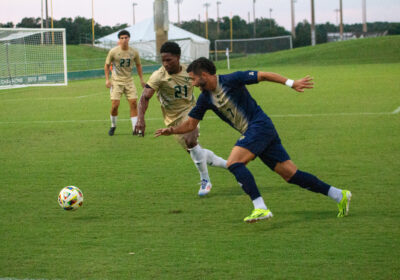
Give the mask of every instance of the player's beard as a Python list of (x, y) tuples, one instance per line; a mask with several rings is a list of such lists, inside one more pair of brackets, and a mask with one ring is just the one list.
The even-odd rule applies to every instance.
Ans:
[(205, 90), (207, 83), (204, 79), (200, 78), (199, 81), (199, 87), (202, 91)]

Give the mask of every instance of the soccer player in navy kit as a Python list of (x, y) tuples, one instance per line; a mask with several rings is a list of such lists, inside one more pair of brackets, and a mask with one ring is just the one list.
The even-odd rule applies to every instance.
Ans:
[(312, 78), (307, 77), (294, 81), (275, 73), (252, 71), (236, 72), (226, 75), (216, 75), (216, 68), (212, 61), (205, 58), (199, 58), (190, 64), (187, 71), (192, 79), (192, 84), (202, 90), (195, 107), (190, 111), (188, 120), (177, 126), (156, 130), (155, 136), (187, 133), (195, 129), (207, 110), (212, 109), (221, 119), (243, 134), (236, 143), (227, 161), (228, 168), (242, 185), (243, 190), (251, 197), (255, 209), (244, 221), (250, 223), (263, 219), (271, 218), (273, 214), (267, 207), (258, 189), (253, 176), (245, 165), (258, 156), (269, 168), (277, 173), (289, 183), (298, 185), (308, 190), (329, 196), (338, 203), (339, 212), (337, 216), (342, 217), (348, 215), (350, 201), (352, 195), (350, 191), (339, 189), (327, 184), (311, 174), (297, 169), (282, 145), (278, 134), (271, 120), (263, 111), (249, 93), (245, 85), (257, 83), (263, 81), (267, 81), (285, 84), (299, 92), (313, 88)]

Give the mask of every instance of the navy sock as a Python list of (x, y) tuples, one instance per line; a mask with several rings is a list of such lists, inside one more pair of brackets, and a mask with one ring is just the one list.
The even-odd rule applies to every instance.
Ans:
[(243, 189), (251, 198), (253, 200), (261, 196), (258, 189), (253, 176), (250, 171), (246, 168), (245, 164), (241, 163), (234, 163), (228, 167), (229, 171), (233, 174), (238, 182), (242, 184)]
[(328, 195), (328, 193), (330, 186), (319, 179), (315, 176), (306, 172), (305, 172), (298, 170), (297, 171), (289, 181), (288, 180), (289, 183), (298, 185), (301, 187), (314, 192), (321, 193), (325, 195)]

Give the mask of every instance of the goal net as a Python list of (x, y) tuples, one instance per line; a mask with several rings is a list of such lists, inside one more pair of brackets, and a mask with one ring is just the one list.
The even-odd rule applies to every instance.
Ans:
[(232, 58), (237, 57), (246, 56), (250, 54), (259, 54), (273, 52), (281, 50), (289, 49), (293, 48), (292, 38), (289, 34), (288, 36), (268, 37), (263, 38), (243, 39), (235, 39), (215, 40), (214, 47), (214, 54), (215, 60), (222, 59), (226, 59), (226, 51), (228, 48), (229, 56)]
[(17, 28), (0, 28), (0, 89), (28, 86), (42, 86), (67, 85), (66, 39), (65, 29), (39, 29)]

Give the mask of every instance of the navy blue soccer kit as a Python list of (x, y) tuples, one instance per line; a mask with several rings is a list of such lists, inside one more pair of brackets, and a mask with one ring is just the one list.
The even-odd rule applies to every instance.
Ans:
[[(245, 85), (258, 83), (258, 71), (240, 71), (229, 74), (217, 76), (217, 88), (213, 91), (203, 91), (200, 95), (195, 106), (188, 115), (196, 120), (202, 120), (207, 110), (213, 110), (220, 118), (242, 134), (235, 145), (240, 146), (247, 149), (260, 158), (270, 169), (274, 170), (276, 164), (291, 159), (282, 145), (278, 134), (271, 120), (263, 111), (254, 99), (252, 98)], [(228, 167), (230, 171), (242, 185), (244, 191), (250, 196), (253, 201), (261, 196), (251, 173), (246, 167), (244, 163), (235, 163)], [(331, 186), (318, 179), (317, 176), (298, 170), (288, 182), (317, 193), (321, 193), (327, 195)]]
[(190, 117), (200, 120), (202, 120), (207, 110), (213, 110), (220, 118), (242, 134), (235, 145), (240, 146), (249, 150), (263, 161), (268, 166), (273, 170), (278, 162), (282, 162), (291, 159), (282, 145), (278, 134), (271, 120), (263, 111), (254, 99), (252, 98), (245, 85), (258, 83), (257, 79), (258, 71), (245, 71), (243, 72), (236, 72), (226, 75), (219, 75), (217, 78), (217, 88), (213, 91), (203, 91), (199, 97), (196, 105), (189, 114)]

